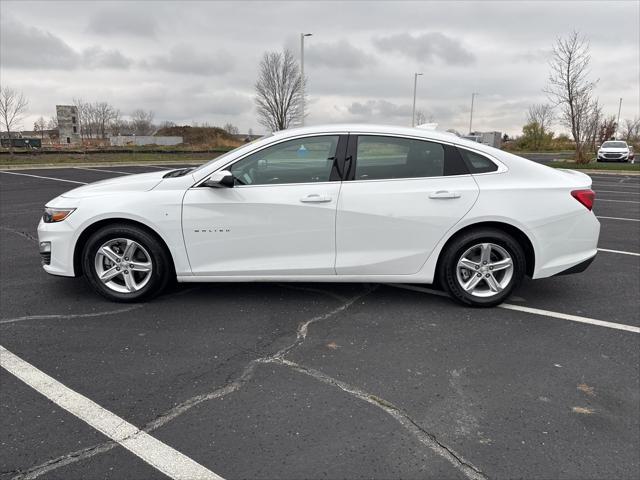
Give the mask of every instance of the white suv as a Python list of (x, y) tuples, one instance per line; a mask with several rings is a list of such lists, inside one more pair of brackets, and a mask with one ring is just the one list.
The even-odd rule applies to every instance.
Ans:
[(612, 161), (619, 162), (626, 162), (633, 159), (633, 150), (629, 147), (625, 141), (606, 141), (599, 147), (597, 154), (597, 161), (600, 162)]

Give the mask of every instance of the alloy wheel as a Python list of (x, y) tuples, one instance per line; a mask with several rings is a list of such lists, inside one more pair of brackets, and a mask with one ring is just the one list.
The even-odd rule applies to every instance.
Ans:
[(153, 265), (151, 257), (145, 248), (136, 241), (125, 238), (115, 238), (103, 243), (96, 252), (94, 262), (95, 270), (99, 280), (109, 289), (119, 293), (131, 293), (139, 291), (146, 286), (152, 277)]
[(512, 258), (505, 248), (494, 243), (480, 243), (469, 248), (458, 258), (456, 269), (457, 281), (464, 291), (473, 296), (487, 298), (498, 294), (508, 287), (513, 277), (514, 269), (514, 263)]

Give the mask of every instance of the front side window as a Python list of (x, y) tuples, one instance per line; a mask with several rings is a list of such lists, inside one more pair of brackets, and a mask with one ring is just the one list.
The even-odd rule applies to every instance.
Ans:
[(329, 182), (339, 139), (338, 135), (332, 136), (307, 137), (284, 142), (265, 148), (238, 161), (230, 169), (237, 185), (256, 185), (302, 183)]
[(400, 178), (435, 177), (444, 176), (445, 152), (443, 145), (427, 141), (404, 138), (377, 136), (366, 136), (360, 135), (357, 141), (357, 159), (355, 173), (355, 180), (389, 179)]

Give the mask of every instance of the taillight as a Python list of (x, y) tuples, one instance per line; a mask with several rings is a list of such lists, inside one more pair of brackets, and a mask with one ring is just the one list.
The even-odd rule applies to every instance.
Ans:
[(581, 190), (575, 190), (571, 192), (571, 195), (582, 204), (589, 210), (592, 210), (593, 205), (595, 198), (595, 192), (590, 189), (583, 189)]

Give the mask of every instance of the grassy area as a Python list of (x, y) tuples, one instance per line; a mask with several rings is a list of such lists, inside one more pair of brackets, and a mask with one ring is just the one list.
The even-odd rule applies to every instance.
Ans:
[(613, 162), (609, 163), (591, 162), (584, 164), (579, 164), (574, 162), (562, 161), (555, 161), (545, 164), (548, 166), (556, 168), (579, 169), (599, 170), (608, 171), (627, 171), (640, 172), (640, 163), (636, 163), (632, 164), (628, 163), (617, 163)]
[(78, 164), (89, 163), (93, 164), (108, 163), (143, 163), (166, 162), (180, 163), (185, 162), (198, 162), (203, 163), (225, 152), (174, 152), (170, 153), (154, 152), (140, 152), (95, 153), (73, 153), (23, 154), (11, 156), (3, 154), (0, 158), (0, 168), (3, 166), (13, 166), (47, 164), (59, 165), (70, 164)]

